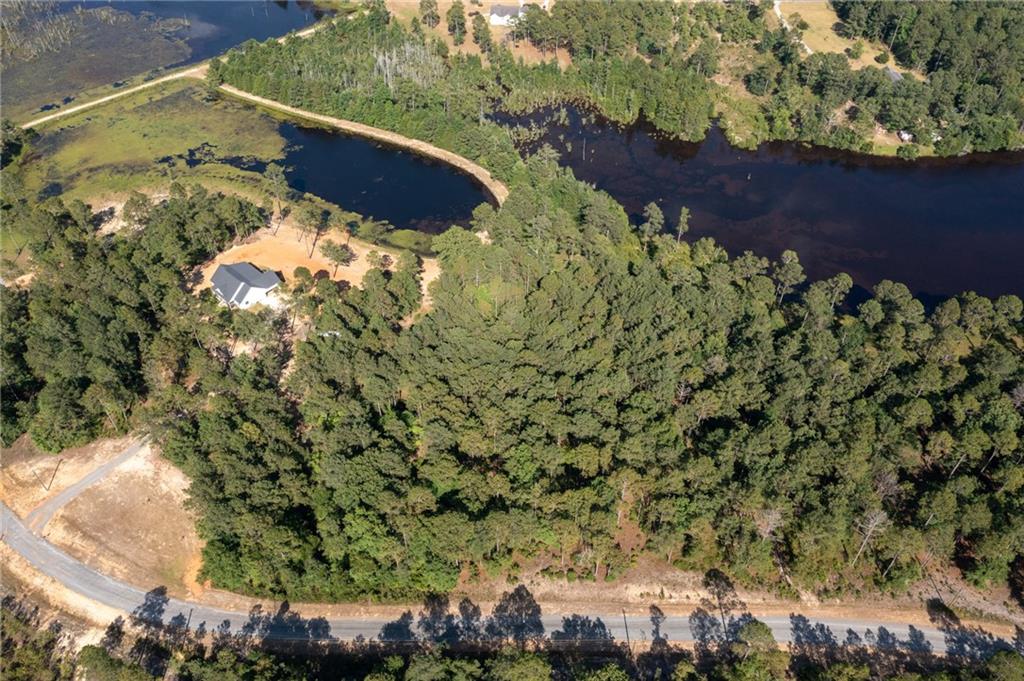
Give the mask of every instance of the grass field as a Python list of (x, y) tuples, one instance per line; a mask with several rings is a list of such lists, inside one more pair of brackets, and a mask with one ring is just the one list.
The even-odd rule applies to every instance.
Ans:
[[(828, 0), (789, 0), (780, 2), (780, 10), (784, 18), (793, 25), (792, 17), (795, 13), (810, 26), (803, 31), (803, 41), (810, 48), (816, 52), (846, 53), (847, 49), (852, 48), (857, 41), (842, 37), (835, 30), (841, 21)], [(863, 45), (862, 54), (856, 59), (850, 59), (851, 68), (858, 69), (868, 66), (880, 67), (875, 58), (878, 54), (888, 51), (885, 45), (868, 41), (861, 41)], [(890, 59), (888, 64), (901, 71), (907, 71), (898, 66)]]

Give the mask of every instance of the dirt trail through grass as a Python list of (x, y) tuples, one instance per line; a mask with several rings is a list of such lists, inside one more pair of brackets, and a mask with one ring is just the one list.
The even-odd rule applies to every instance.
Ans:
[[(184, 69), (102, 97), (70, 107), (60, 109), (54, 112), (29, 121), (20, 126), (24, 129), (33, 128), (73, 114), (129, 95), (170, 81), (185, 78), (205, 78), (208, 67), (210, 61), (205, 61)], [(278, 42), (282, 42), (290, 37), (306, 37), (330, 22), (322, 22), (315, 25), (288, 35), (278, 38)]]
[(197, 66), (161, 77), (85, 103), (59, 110), (54, 113), (37, 118), (21, 125), (23, 129), (33, 128), (52, 121), (132, 94), (170, 81), (188, 77), (195, 78), (201, 78), (205, 76), (207, 65), (204, 63)]

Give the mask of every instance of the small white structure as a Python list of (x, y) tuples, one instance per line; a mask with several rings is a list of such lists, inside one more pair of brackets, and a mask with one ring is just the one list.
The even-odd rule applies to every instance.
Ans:
[(519, 0), (518, 5), (496, 4), (491, 6), (489, 18), (489, 23), (493, 26), (510, 26), (520, 17), (524, 14), (524, 6), (527, 4), (536, 4), (545, 12), (549, 11), (550, 0), (541, 0), (529, 3), (524, 0)]
[(281, 279), (273, 271), (262, 271), (246, 262), (218, 266), (211, 280), (211, 287), (216, 296), (227, 306), (245, 309), (257, 304), (274, 305), (269, 293), (280, 285)]
[(897, 131), (897, 136), (900, 141), (906, 143), (913, 142), (914, 138), (913, 134), (909, 132), (904, 130)]
[(518, 5), (496, 4), (491, 6), (489, 18), (490, 25), (495, 26), (509, 26), (522, 14), (522, 8)]

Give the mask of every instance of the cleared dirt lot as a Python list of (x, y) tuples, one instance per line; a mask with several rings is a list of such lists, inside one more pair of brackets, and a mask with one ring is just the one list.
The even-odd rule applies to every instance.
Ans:
[[(447, 29), (446, 15), (454, 0), (438, 0), (440, 23), (432, 29), (423, 25), (427, 34), (441, 38), (451, 51), (466, 54), (480, 55), (481, 51), (473, 40), (472, 23), (474, 14), (479, 13), (489, 20), (492, 4), (517, 5), (519, 0), (479, 0), (475, 2), (468, 0), (464, 3), (466, 18), (466, 37), (462, 45), (456, 46)], [(554, 52), (543, 53), (525, 39), (513, 44), (510, 39), (511, 28), (507, 27), (488, 25), (495, 44), (505, 44), (516, 58), (522, 58), (527, 65), (547, 62), (554, 58), (563, 69), (571, 63), (571, 58), (567, 50), (560, 48)], [(389, 11), (400, 21), (408, 27), (414, 17), (420, 18), (419, 4), (417, 0), (385, 0)], [(549, 8), (554, 5), (556, 0), (550, 0)]]
[(261, 269), (277, 271), (289, 284), (294, 280), (294, 270), (299, 267), (306, 267), (316, 277), (328, 277), (349, 282), (352, 286), (359, 286), (366, 273), (371, 267), (367, 255), (372, 251), (389, 255), (397, 261), (398, 252), (353, 239), (348, 244), (357, 256), (349, 265), (337, 267), (322, 253), (322, 245), (327, 241), (345, 243), (346, 239), (338, 234), (322, 235), (311, 255), (310, 242), (298, 229), (291, 218), (285, 220), (280, 229), (266, 228), (260, 230), (242, 242), (221, 253), (201, 268), (202, 282), (198, 288), (207, 288), (218, 265), (226, 263), (249, 262)]
[[(338, 281), (345, 281), (354, 286), (361, 286), (363, 278), (371, 268), (367, 255), (372, 251), (390, 255), (396, 263), (399, 255), (397, 250), (383, 248), (353, 238), (347, 243), (357, 256), (349, 265), (335, 268), (334, 264), (322, 254), (321, 247), (326, 240), (344, 243), (346, 239), (336, 234), (322, 236), (311, 255), (309, 239), (303, 237), (291, 218), (285, 220), (276, 234), (272, 228), (263, 228), (244, 241), (224, 251), (200, 269), (201, 283), (197, 286), (197, 290), (207, 289), (218, 265), (228, 263), (248, 262), (264, 270), (271, 270), (280, 273), (288, 284), (293, 283), (295, 268), (306, 267), (316, 278), (329, 277)], [(438, 261), (433, 258), (423, 258), (421, 276), (424, 298), (419, 312), (429, 311), (432, 303), (429, 286), (441, 273)]]
[(102, 480), (84, 491), (60, 510), (46, 527), (43, 536), (79, 560), (103, 573), (143, 586), (166, 586), (173, 595), (192, 596), (198, 587), (194, 580), (200, 564), (199, 558), (202, 545), (195, 531), (194, 518), (184, 507), (188, 478), (147, 445), (140, 453), (118, 467)]
[(0, 450), (0, 499), (17, 514), (22, 517), (46, 500), (62, 491), (82, 478), (88, 472), (118, 456), (133, 439), (129, 437), (98, 440), (87, 445), (66, 450), (57, 455), (38, 450), (27, 436), (22, 436), (11, 447)]

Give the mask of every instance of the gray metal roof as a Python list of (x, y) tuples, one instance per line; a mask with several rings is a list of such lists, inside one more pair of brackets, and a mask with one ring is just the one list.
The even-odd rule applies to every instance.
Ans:
[(281, 283), (279, 277), (273, 271), (262, 271), (247, 262), (220, 265), (214, 273), (211, 282), (211, 286), (216, 295), (228, 305), (241, 303), (249, 291), (254, 288), (269, 291)]
[(491, 6), (490, 14), (501, 16), (518, 16), (521, 11), (521, 7), (517, 5), (511, 5), (497, 4)]

